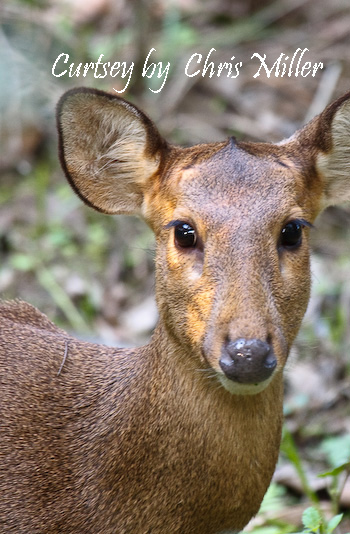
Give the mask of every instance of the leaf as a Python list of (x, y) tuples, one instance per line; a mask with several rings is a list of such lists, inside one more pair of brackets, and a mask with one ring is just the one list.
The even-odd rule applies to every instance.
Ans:
[(340, 474), (345, 471), (349, 471), (350, 469), (350, 462), (347, 462), (329, 471), (322, 473), (317, 476), (320, 478), (322, 478), (330, 476), (334, 477), (339, 475)]
[(322, 443), (321, 447), (325, 453), (330, 464), (332, 468), (337, 468), (346, 463), (349, 463), (350, 457), (350, 435), (346, 435), (333, 438), (328, 438)]
[(285, 426), (281, 447), (281, 451), (286, 455), (289, 460), (293, 465), (299, 477), (304, 491), (311, 501), (311, 502), (316, 503), (318, 502), (318, 498), (309, 483), (302, 463), (296, 446), (292, 435)]
[(304, 526), (313, 532), (316, 532), (319, 528), (322, 522), (322, 520), (321, 516), (319, 512), (316, 508), (312, 507), (308, 507), (304, 512), (302, 516), (302, 521)]
[(17, 253), (12, 256), (11, 261), (11, 266), (20, 271), (26, 272), (30, 271), (35, 268), (36, 264), (36, 258), (31, 257), (27, 254)]
[(339, 514), (335, 516), (329, 521), (327, 529), (327, 534), (331, 534), (339, 524), (342, 519), (343, 515), (344, 514)]

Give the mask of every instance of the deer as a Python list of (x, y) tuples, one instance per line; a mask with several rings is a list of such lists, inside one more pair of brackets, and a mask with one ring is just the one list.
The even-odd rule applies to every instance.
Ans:
[(138, 215), (154, 230), (156, 245), (156, 299), (160, 318), (148, 345), (133, 349), (120, 349), (78, 340), (67, 334), (31, 305), (22, 301), (1, 301), (0, 309), (1, 412), (0, 417), (0, 532), (8, 534), (214, 534), (240, 531), (258, 511), (278, 459), (283, 417), (283, 371), (308, 303), (310, 291), (310, 233), (316, 218), (327, 206), (350, 201), (350, 92), (336, 100), (290, 138), (277, 144), (232, 139), (182, 148), (168, 143), (145, 113), (118, 96), (95, 89), (75, 88), (63, 94), (56, 108), (61, 166), (72, 188), (87, 205), (103, 213)]

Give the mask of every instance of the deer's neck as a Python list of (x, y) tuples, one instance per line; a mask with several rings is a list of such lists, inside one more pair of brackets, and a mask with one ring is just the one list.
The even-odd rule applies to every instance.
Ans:
[[(215, 518), (221, 518), (221, 523), (240, 529), (258, 509), (274, 470), (278, 455), (282, 420), (282, 379), (277, 375), (266, 390), (256, 395), (246, 396), (232, 395), (224, 389), (216, 378), (201, 369), (200, 362), (172, 339), (167, 339), (159, 324), (147, 349), (153, 368), (149, 393), (149, 419), (153, 433), (153, 452), (155, 459), (152, 463), (153, 468), (168, 472), (165, 478), (170, 487), (164, 489), (164, 495), (172, 491), (178, 493), (177, 499), (183, 499), (183, 516), (191, 515), (191, 507), (201, 508), (203, 523), (199, 532), (205, 532), (208, 524), (216, 525)], [(230, 525), (230, 517), (242, 517), (240, 524)], [(195, 502), (191, 501), (194, 484), (196, 488)], [(238, 472), (244, 476), (237, 477)]]

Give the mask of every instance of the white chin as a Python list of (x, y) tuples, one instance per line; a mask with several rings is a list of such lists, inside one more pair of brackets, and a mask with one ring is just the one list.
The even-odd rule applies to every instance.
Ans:
[(257, 394), (261, 392), (271, 383), (272, 377), (271, 377), (264, 381), (256, 384), (244, 384), (232, 381), (223, 375), (218, 373), (218, 378), (224, 388), (232, 394), (239, 395), (252, 395)]

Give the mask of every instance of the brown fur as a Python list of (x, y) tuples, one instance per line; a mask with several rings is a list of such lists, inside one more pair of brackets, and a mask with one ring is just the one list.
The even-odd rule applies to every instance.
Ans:
[[(61, 160), (69, 181), (84, 201), (99, 210), (111, 213), (139, 213), (155, 231), (157, 243), (156, 290), (160, 319), (149, 345), (139, 349), (119, 350), (74, 340), (26, 302), (4, 303), (0, 306), (1, 419), (0, 424), (0, 533), (81, 534), (215, 534), (230, 529), (238, 532), (256, 514), (272, 476), (278, 454), (282, 420), (282, 372), (307, 305), (310, 287), (308, 229), (304, 227), (303, 244), (296, 250), (280, 250), (278, 244), (281, 231), (287, 222), (300, 217), (312, 223), (323, 206), (343, 199), (344, 189), (350, 201), (350, 186), (334, 166), (334, 146), (343, 142), (346, 162), (349, 150), (342, 127), (338, 130), (339, 114), (348, 110), (349, 93), (289, 140), (279, 145), (226, 142), (183, 149), (167, 145), (145, 114), (119, 98), (86, 89), (68, 92), (59, 103), (58, 116)], [(219, 363), (221, 351), (227, 339), (269, 339), (278, 362), (271, 379), (259, 384), (239, 384), (223, 376)], [(186, 221), (194, 227), (202, 245), (196, 249), (180, 249), (174, 242), (173, 220)]]

